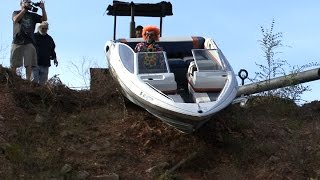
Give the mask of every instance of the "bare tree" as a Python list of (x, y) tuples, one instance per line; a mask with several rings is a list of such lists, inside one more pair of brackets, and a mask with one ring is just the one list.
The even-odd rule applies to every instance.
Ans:
[(9, 46), (4, 44), (4, 43), (1, 42), (0, 45), (0, 57), (1, 63), (0, 64), (5, 64), (3, 62), (5, 61), (3, 60), (8, 60), (7, 55), (7, 51), (8, 53)]
[(88, 89), (90, 86), (90, 68), (95, 67), (97, 67), (97, 65), (93, 60), (88, 58), (89, 57), (82, 57), (82, 59), (80, 62), (80, 64), (76, 64), (73, 62), (71, 62), (71, 65), (70, 70), (76, 77), (82, 81), (81, 87), (75, 87), (78, 88), (83, 88)]

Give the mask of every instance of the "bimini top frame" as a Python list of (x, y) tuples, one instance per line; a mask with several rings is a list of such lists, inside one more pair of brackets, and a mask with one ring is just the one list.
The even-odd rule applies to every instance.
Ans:
[(149, 4), (151, 3), (139, 3), (129, 2), (113, 1), (113, 4), (108, 6), (106, 12), (107, 10), (107, 15), (115, 16), (114, 17), (114, 34), (113, 38), (115, 41), (116, 37), (116, 17), (119, 16), (131, 16), (130, 29), (130, 36), (131, 38), (135, 36), (135, 23), (134, 18), (135, 16), (152, 17), (160, 17), (160, 36), (162, 36), (162, 18), (166, 16), (170, 16), (173, 15), (172, 10), (172, 4), (169, 2), (162, 1), (159, 3)]

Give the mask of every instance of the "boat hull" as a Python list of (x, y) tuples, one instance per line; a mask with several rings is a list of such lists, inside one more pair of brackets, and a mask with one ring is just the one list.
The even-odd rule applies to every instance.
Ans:
[[(185, 133), (191, 133), (199, 128), (205, 123), (211, 119), (213, 115), (230, 104), (226, 104), (221, 107), (217, 108), (213, 110), (205, 116), (195, 116), (184, 114), (165, 108), (158, 106), (142, 98), (136, 93), (131, 90), (132, 89), (125, 84), (127, 83), (122, 82), (118, 75), (114, 72), (116, 72), (111, 65), (109, 68), (110, 72), (114, 79), (117, 83), (123, 95), (129, 100), (135, 104), (145, 109), (150, 113), (164, 122)], [(230, 95), (232, 100), (234, 98), (238, 88), (234, 88), (234, 91)]]

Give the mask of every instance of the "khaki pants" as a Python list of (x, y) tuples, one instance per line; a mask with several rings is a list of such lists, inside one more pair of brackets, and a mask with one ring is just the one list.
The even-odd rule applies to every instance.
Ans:
[(36, 49), (32, 43), (31, 43), (24, 45), (20, 45), (12, 44), (10, 61), (12, 69), (13, 68), (15, 68), (20, 67), (24, 65), (26, 67), (31, 66), (29, 67), (37, 66), (37, 54)]

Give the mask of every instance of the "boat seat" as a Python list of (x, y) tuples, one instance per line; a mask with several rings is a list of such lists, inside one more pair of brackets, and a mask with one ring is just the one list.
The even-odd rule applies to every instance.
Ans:
[(227, 80), (227, 72), (222, 70), (215, 70), (199, 72), (196, 67), (195, 62), (191, 62), (189, 66), (187, 75), (188, 83), (188, 88), (189, 92), (192, 96), (193, 101), (197, 103), (214, 101), (219, 95), (221, 91), (224, 87)]
[(168, 96), (173, 99), (174, 102), (177, 102), (184, 103), (184, 101), (182, 97), (178, 94), (169, 94)]
[(192, 96), (191, 95), (193, 102), (198, 103), (202, 103), (207, 102), (216, 101), (220, 93), (208, 92), (210, 93), (204, 92), (195, 92), (193, 88), (190, 85), (188, 86), (189, 92)]
[(176, 94), (177, 92), (177, 84), (175, 80), (175, 77), (173, 73), (165, 73), (161, 74), (144, 74), (138, 75), (144, 82), (148, 83), (153, 87), (157, 89), (166, 94)]
[(194, 60), (193, 56), (185, 56), (183, 59), (183, 60), (187, 66), (189, 66), (191, 62), (195, 61)]
[(168, 62), (170, 69), (176, 69), (183, 68), (187, 68), (185, 61), (181, 58), (168, 58)]
[(227, 80), (227, 72), (222, 70), (218, 70), (204, 71), (200, 72), (197, 70), (194, 62), (191, 62), (189, 66), (188, 72), (187, 74), (188, 84), (192, 87), (195, 92), (219, 92), (223, 89), (225, 84)]

